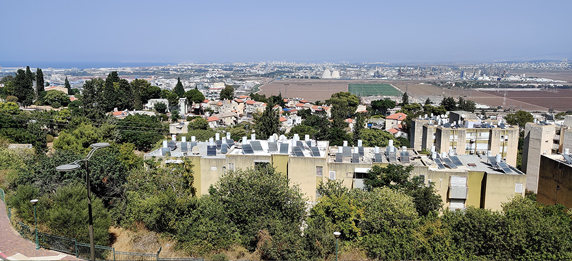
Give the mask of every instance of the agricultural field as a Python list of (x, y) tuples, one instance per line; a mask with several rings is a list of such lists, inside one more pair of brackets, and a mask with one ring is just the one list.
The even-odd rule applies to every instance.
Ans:
[[(509, 106), (514, 104), (517, 110), (521, 108), (517, 104), (529, 104), (529, 106), (523, 106), (523, 110), (527, 107), (539, 107), (544, 108), (544, 111), (552, 108), (557, 111), (565, 111), (572, 110), (572, 90), (568, 89), (549, 90), (527, 91), (506, 91), (506, 105)], [(504, 92), (490, 91), (480, 91), (480, 92), (496, 96), (501, 100), (501, 106), (504, 95)]]
[(403, 93), (389, 84), (383, 83), (350, 83), (348, 87), (349, 92), (358, 96), (401, 96)]

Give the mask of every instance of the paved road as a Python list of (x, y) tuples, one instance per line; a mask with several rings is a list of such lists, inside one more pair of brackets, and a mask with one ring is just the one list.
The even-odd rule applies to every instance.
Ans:
[(7, 211), (4, 202), (0, 199), (0, 259), (9, 260), (81, 260), (72, 256), (58, 252), (44, 249), (36, 250), (35, 248), (35, 244), (21, 237), (16, 230), (13, 229), (7, 216)]

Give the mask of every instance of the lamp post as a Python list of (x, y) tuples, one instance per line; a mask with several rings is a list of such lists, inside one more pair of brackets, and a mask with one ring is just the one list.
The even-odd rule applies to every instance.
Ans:
[(56, 167), (56, 170), (60, 172), (71, 172), (82, 167), (78, 163), (82, 161), (85, 162), (86, 174), (87, 189), (88, 207), (88, 223), (90, 243), (90, 260), (95, 260), (95, 248), (93, 227), (92, 208), (91, 194), (89, 169), (88, 168), (88, 162), (89, 160), (97, 149), (104, 148), (111, 145), (108, 143), (96, 143), (89, 146), (93, 148), (88, 154), (85, 159), (75, 161), (69, 164), (63, 165)]
[(34, 199), (30, 200), (30, 202), (33, 206), (34, 211), (35, 223), (35, 228), (36, 246), (36, 250), (40, 249), (38, 237), (37, 220), (36, 208), (36, 204), (38, 201), (38, 199)]
[(338, 261), (338, 239), (341, 234), (341, 233), (337, 231), (333, 233), (336, 238), (336, 261)]

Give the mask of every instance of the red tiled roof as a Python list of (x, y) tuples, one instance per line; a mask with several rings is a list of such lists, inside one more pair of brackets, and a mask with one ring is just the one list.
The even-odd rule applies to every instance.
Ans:
[(80, 100), (74, 96), (70, 96), (69, 99), (70, 97), (70, 101), (71, 101)]
[(217, 104), (219, 106), (223, 105), (221, 104), (223, 103), (219, 101)]
[(310, 101), (304, 100), (300, 100), (301, 103), (307, 103)]
[(287, 121), (287, 119), (283, 117), (280, 117), (279, 121), (280, 119), (280, 123), (281, 122)]
[(210, 116), (212, 117), (208, 117), (207, 120), (208, 122), (217, 121), (219, 120), (219, 118), (215, 116)]
[(206, 99), (202, 102), (205, 103), (209, 103), (211, 101), (207, 99)]
[(400, 129), (402, 129), (402, 124), (398, 124), (397, 128), (398, 127)]
[(328, 110), (330, 108), (328, 107), (322, 106), (323, 111), (324, 110)]
[(302, 103), (297, 103), (296, 106), (298, 107), (302, 107), (305, 105)]
[(349, 123), (352, 123), (353, 121), (354, 120), (350, 118), (345, 120), (345, 121)]
[(314, 105), (313, 107), (312, 105), (312, 109), (316, 110), (317, 108), (318, 110), (318, 106)]
[(117, 112), (113, 112), (113, 116), (119, 116), (123, 114), (123, 111), (115, 111)]
[(243, 95), (239, 96), (240, 100), (241, 99), (249, 98), (249, 96)]
[(287, 99), (282, 100), (285, 102), (286, 102), (290, 101)]
[(402, 121), (406, 119), (407, 115), (403, 113), (396, 113), (386, 117), (386, 119), (400, 120)]
[(240, 99), (239, 99), (234, 100), (238, 103), (243, 103), (244, 101)]
[(392, 128), (388, 130), (390, 133), (395, 134), (399, 131), (398, 130), (394, 128)]
[(251, 105), (255, 104), (255, 101), (253, 100), (248, 100), (247, 99), (246, 104)]

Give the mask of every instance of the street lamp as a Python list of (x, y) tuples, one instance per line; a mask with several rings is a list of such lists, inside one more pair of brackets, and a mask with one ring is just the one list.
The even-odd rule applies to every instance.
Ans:
[(38, 237), (37, 221), (36, 208), (36, 204), (38, 201), (38, 199), (34, 199), (30, 200), (30, 202), (33, 206), (34, 211), (35, 223), (35, 228), (36, 246), (36, 250), (40, 249)]
[(338, 261), (338, 239), (341, 234), (341, 233), (337, 231), (333, 233), (336, 238), (336, 261)]
[(88, 162), (89, 160), (97, 149), (104, 148), (111, 145), (108, 143), (96, 143), (89, 146), (93, 148), (88, 154), (85, 159), (75, 161), (69, 164), (67, 164), (56, 167), (56, 170), (60, 172), (70, 172), (80, 168), (79, 162), (85, 162), (85, 166), (87, 175), (86, 176), (87, 187), (88, 209), (88, 222), (90, 242), (90, 260), (95, 260), (95, 248), (93, 227), (92, 208), (91, 193), (90, 182), (90, 178), (88, 166)]

